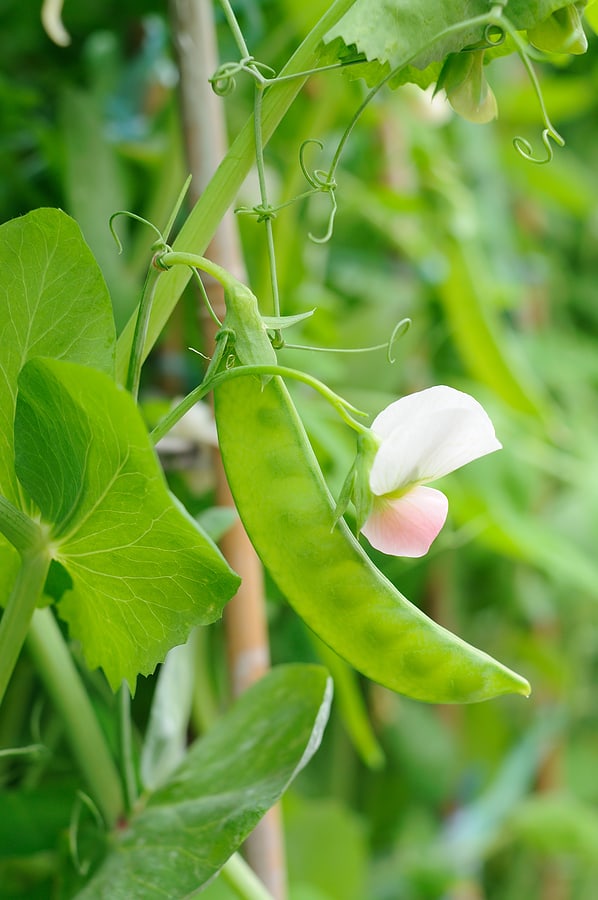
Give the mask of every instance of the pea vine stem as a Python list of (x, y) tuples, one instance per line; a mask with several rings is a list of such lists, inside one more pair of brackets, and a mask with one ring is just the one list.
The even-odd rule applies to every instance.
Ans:
[(220, 0), (220, 4), (222, 8), (228, 25), (232, 33), (242, 58), (248, 58), (250, 54), (241, 29), (231, 6), (229, 0)]
[(42, 593), (50, 565), (51, 559), (48, 548), (42, 545), (37, 549), (23, 554), (21, 566), (18, 573), (0, 623), (0, 703), (1, 703), (28, 631), (35, 610)]
[(120, 777), (97, 719), (90, 699), (57, 623), (49, 608), (35, 610), (27, 638), (28, 648), (53, 704), (62, 718), (73, 754), (86, 781), (89, 790), (108, 827), (113, 826), (123, 812), (124, 804)]
[(235, 853), (226, 862), (220, 872), (222, 878), (241, 900), (274, 900), (273, 896), (254, 873), (239, 853)]
[[(209, 182), (174, 242), (173, 249), (179, 251), (205, 251), (227, 209), (231, 206), (254, 160), (254, 134), (253, 117), (251, 117), (241, 131), (221, 162), (214, 176)], [(316, 65), (319, 57), (319, 49), (322, 38), (353, 4), (354, 0), (335, 0), (307, 36), (280, 73), (287, 80), (271, 87), (264, 98), (262, 113), (262, 136), (265, 145), (279, 124), (302, 87), (304, 79), (296, 76)], [(190, 271), (181, 267), (174, 272), (167, 282), (163, 279), (158, 281), (143, 351), (144, 358), (151, 349), (170, 315), (191, 275)], [(137, 316), (133, 316), (121, 333), (117, 345), (116, 374), (121, 383), (125, 383)]]
[(5, 536), (21, 555), (33, 551), (42, 541), (42, 532), (40, 526), (24, 513), (13, 505), (5, 498), (0, 495), (0, 532)]
[[(255, 159), (258, 178), (260, 197), (260, 217), (264, 223), (266, 232), (267, 250), (270, 275), (273, 315), (280, 316), (280, 303), (272, 222), (273, 211), (269, 204), (268, 189), (265, 173), (264, 150), (264, 141), (262, 128), (263, 114), (263, 98), (265, 82), (256, 64), (250, 61), (246, 67), (256, 74), (254, 92), (254, 114), (253, 119), (255, 150)], [(232, 32), (240, 52), (243, 58), (250, 58), (250, 53), (229, 0), (220, 0), (228, 24)]]
[(150, 436), (154, 444), (158, 443), (182, 417), (190, 409), (211, 391), (232, 378), (254, 376), (278, 376), (303, 382), (319, 393), (330, 403), (342, 419), (357, 433), (368, 433), (370, 429), (355, 419), (352, 415), (365, 416), (366, 414), (350, 404), (322, 382), (305, 372), (278, 365), (247, 365), (229, 369), (206, 379), (165, 416), (152, 431)]

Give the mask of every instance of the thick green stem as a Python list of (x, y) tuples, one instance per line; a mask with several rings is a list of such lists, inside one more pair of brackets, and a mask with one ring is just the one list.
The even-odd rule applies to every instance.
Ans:
[(213, 277), (225, 287), (231, 287), (238, 281), (226, 269), (211, 260), (196, 253), (177, 251), (167, 251), (159, 256), (157, 264), (162, 268), (170, 271), (172, 267), (183, 266), (199, 269), (205, 272)]
[(351, 405), (322, 382), (305, 372), (278, 365), (248, 365), (226, 370), (215, 376), (206, 379), (165, 416), (151, 432), (150, 436), (154, 444), (161, 440), (182, 417), (192, 407), (212, 390), (231, 378), (253, 376), (280, 376), (303, 382), (318, 392), (330, 403), (345, 422), (358, 433), (369, 433), (371, 429), (354, 420), (350, 413), (363, 416), (367, 415)]
[(90, 795), (101, 812), (108, 827), (112, 827), (123, 813), (124, 806), (122, 788), (120, 777), (86, 690), (56, 621), (49, 608), (35, 610), (27, 640), (28, 648), (50, 698), (63, 721), (73, 754), (86, 781)]
[(30, 623), (45, 583), (51, 560), (48, 550), (44, 547), (31, 554), (25, 554), (6, 607), (0, 623), (0, 704), (2, 700), (27, 634)]
[(15, 507), (5, 498), (0, 495), (0, 531), (22, 555), (33, 552), (42, 542), (42, 532), (39, 525), (23, 512)]
[(220, 872), (222, 878), (241, 900), (274, 900), (272, 895), (258, 878), (240, 854), (235, 853), (226, 862)]
[[(238, 136), (182, 228), (173, 246), (174, 250), (204, 252), (224, 214), (234, 201), (253, 163), (254, 157), (254, 126), (252, 116)], [(147, 355), (168, 319), (191, 275), (188, 269), (177, 267), (158, 281), (143, 354)], [(312, 68), (317, 64), (319, 47), (323, 37), (353, 4), (354, 0), (337, 0), (330, 7), (309, 34), (281, 72), (281, 76), (290, 76)], [(264, 144), (269, 140), (303, 85), (304, 79), (298, 78), (275, 85), (268, 89), (263, 105), (262, 132)], [(117, 347), (117, 377), (123, 383), (125, 379), (130, 355), (136, 316), (127, 323), (119, 339)]]

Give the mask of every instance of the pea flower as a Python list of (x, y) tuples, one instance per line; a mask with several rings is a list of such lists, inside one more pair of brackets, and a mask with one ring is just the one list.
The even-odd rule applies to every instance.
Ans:
[(480, 404), (470, 395), (446, 386), (436, 386), (404, 397), (392, 403), (375, 418), (369, 433), (360, 436), (357, 459), (341, 493), (339, 505), (343, 512), (349, 498), (353, 500), (357, 514), (357, 525), (373, 547), (385, 553), (399, 556), (418, 557), (425, 555), (444, 524), (448, 510), (448, 501), (443, 492), (425, 485), (476, 459), (501, 448), (490, 419)]

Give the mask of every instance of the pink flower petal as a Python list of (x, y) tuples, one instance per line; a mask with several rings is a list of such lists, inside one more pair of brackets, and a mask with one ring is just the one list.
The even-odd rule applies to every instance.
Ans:
[[(471, 461), (501, 448), (490, 419), (479, 403), (467, 395), (442, 386), (408, 396), (392, 404), (377, 417), (372, 426), (376, 434), (384, 433), (384, 439), (375, 458), (370, 475), (370, 486), (374, 494), (383, 496), (414, 484), (432, 481), (449, 473)], [(388, 433), (387, 428), (394, 423), (395, 427)]]
[(448, 510), (448, 500), (442, 492), (428, 487), (416, 486), (402, 497), (396, 500), (389, 500), (385, 498), (376, 499), (373, 511), (363, 527), (362, 532), (373, 547), (390, 555), (410, 557), (420, 557), (426, 554), (445, 522)]

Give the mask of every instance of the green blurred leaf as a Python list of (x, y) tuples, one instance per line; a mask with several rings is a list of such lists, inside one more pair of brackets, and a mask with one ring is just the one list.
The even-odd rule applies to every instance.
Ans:
[(195, 675), (194, 659), (195, 649), (193, 642), (189, 642), (174, 647), (168, 652), (159, 672), (151, 706), (149, 722), (146, 730), (140, 762), (141, 779), (145, 789), (152, 790), (163, 784), (183, 758), (185, 754)]
[(316, 896), (328, 897), (332, 900), (362, 900), (366, 895), (367, 850), (366, 835), (364, 825), (351, 809), (336, 800), (328, 799), (301, 800), (296, 794), (288, 797), (284, 806), (287, 840), (287, 852), (290, 884), (295, 887), (291, 896), (303, 896), (301, 889), (309, 896), (308, 889), (317, 891)]
[(553, 855), (568, 854), (578, 857), (586, 865), (597, 866), (598, 862), (596, 855), (598, 844), (598, 814), (594, 807), (566, 793), (551, 793), (532, 796), (524, 801), (510, 818), (505, 829), (505, 838), (518, 844), (524, 843), (536, 850)]
[(598, 34), (598, 4), (595, 3), (594, 0), (590, 0), (587, 6), (584, 10), (584, 15), (587, 21), (593, 30)]
[(114, 848), (97, 874), (79, 896), (80, 900), (141, 900), (155, 896), (182, 897), (199, 888), (217, 873), (227, 859), (240, 845), (269, 807), (278, 800), (290, 782), (308, 762), (318, 748), (328, 716), (331, 698), (331, 684), (323, 667), (296, 664), (276, 668), (248, 691), (208, 734), (195, 744), (168, 784), (149, 797), (147, 804), (114, 839)]
[(454, 241), (448, 244), (450, 267), (449, 275), (437, 288), (449, 322), (453, 339), (467, 367), (472, 375), (491, 388), (495, 393), (516, 410), (540, 417), (545, 414), (545, 402), (531, 369), (527, 368), (524, 360), (516, 355), (515, 348), (510, 344), (491, 303), (493, 288), (485, 273), (481, 257), (474, 242)]
[(0, 793), (0, 804), (4, 813), (0, 820), (0, 859), (24, 857), (47, 850), (56, 850), (57, 834), (68, 828), (72, 804), (75, 794), (75, 786), (71, 784), (64, 786), (37, 785), (35, 789), (5, 790)]
[(238, 519), (238, 515), (234, 507), (214, 506), (201, 511), (196, 517), (196, 519), (201, 528), (209, 535), (212, 540), (219, 541), (230, 529)]
[(521, 738), (504, 759), (492, 782), (477, 799), (457, 810), (445, 826), (443, 842), (456, 871), (468, 872), (474, 863), (484, 858), (502, 830), (505, 822), (513, 813), (530, 787), (540, 765), (554, 746), (563, 726), (562, 718), (558, 712), (549, 711), (542, 717), (538, 717), (533, 725)]
[[(77, 220), (101, 267), (111, 292), (115, 319), (119, 330), (130, 314), (138, 293), (137, 279), (125, 263), (126, 256), (120, 255), (108, 225), (110, 216), (116, 211), (127, 207), (127, 194), (121, 166), (113, 144), (108, 138), (106, 126), (94, 97), (76, 88), (68, 88), (62, 96), (62, 130), (64, 142), (64, 179), (69, 211)], [(121, 235), (126, 227), (122, 218), (118, 226)]]
[(384, 765), (385, 757), (374, 731), (364, 699), (361, 693), (358, 677), (356, 671), (314, 634), (310, 632), (309, 635), (315, 647), (318, 656), (328, 669), (334, 681), (336, 702), (346, 730), (357, 752), (368, 767), (372, 769), (379, 769)]
[(125, 678), (132, 688), (138, 673), (149, 674), (172, 646), (185, 641), (192, 626), (216, 621), (239, 582), (212, 543), (169, 493), (146, 430), (131, 396), (104, 374), (72, 363), (40, 359), (30, 361), (21, 372), (15, 423), (16, 464), (19, 480), (38, 506), (49, 528), (54, 554), (74, 582), (58, 605), (61, 616), (68, 622), (71, 635), (81, 642), (89, 667), (101, 666), (114, 690)]

